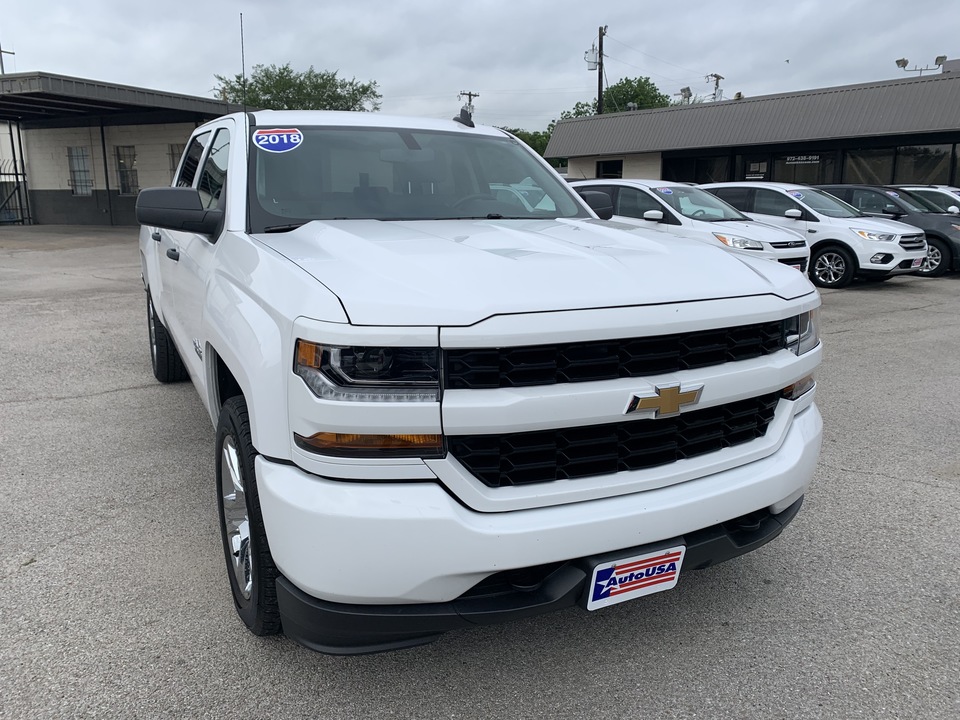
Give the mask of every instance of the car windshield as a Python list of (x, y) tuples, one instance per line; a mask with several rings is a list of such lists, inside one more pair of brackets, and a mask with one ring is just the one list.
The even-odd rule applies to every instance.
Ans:
[(902, 204), (909, 208), (911, 211), (921, 213), (941, 213), (945, 212), (934, 203), (921, 196), (909, 191), (901, 190), (893, 190), (888, 192), (897, 194)]
[(252, 128), (250, 151), (250, 219), (252, 232), (289, 230), (311, 220), (359, 219), (388, 220), (429, 220), (467, 218), (496, 219), (590, 218), (567, 185), (514, 138), (475, 134), (387, 128), (327, 127), (301, 127), (297, 128)]
[(860, 213), (857, 209), (834, 196), (820, 190), (808, 187), (787, 191), (790, 195), (822, 215), (839, 218), (862, 217), (864, 213)]
[(652, 192), (661, 200), (678, 212), (688, 218), (704, 221), (747, 221), (752, 220), (733, 207), (714, 195), (700, 188), (677, 186), (651, 188)]
[(943, 213), (948, 213), (951, 206), (960, 206), (960, 198), (949, 191), (945, 190), (911, 189), (910, 192), (915, 198), (920, 198), (930, 205), (937, 208), (936, 212)]

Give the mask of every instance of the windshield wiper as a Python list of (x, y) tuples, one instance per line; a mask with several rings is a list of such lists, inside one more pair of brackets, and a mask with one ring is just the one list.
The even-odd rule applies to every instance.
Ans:
[(282, 225), (269, 226), (264, 228), (263, 233), (279, 233), (288, 232), (299, 228), (306, 224), (304, 221), (299, 223), (294, 223)]

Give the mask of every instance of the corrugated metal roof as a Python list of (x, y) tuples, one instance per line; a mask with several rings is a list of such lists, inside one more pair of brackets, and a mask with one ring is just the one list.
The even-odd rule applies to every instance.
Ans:
[(0, 119), (25, 122), (59, 119), (67, 119), (161, 110), (185, 113), (213, 118), (242, 108), (240, 106), (209, 98), (197, 97), (46, 73), (34, 72), (0, 75)]
[(960, 130), (960, 72), (748, 98), (593, 116), (560, 121), (555, 128), (545, 152), (547, 158), (575, 157), (796, 142), (835, 138), (922, 133)]

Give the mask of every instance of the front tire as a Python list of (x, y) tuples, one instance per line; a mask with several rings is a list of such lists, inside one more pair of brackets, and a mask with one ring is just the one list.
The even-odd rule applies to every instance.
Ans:
[(185, 380), (189, 377), (187, 371), (166, 328), (157, 317), (151, 295), (148, 289), (147, 294), (147, 313), (148, 333), (152, 368), (156, 379), (163, 383), (171, 383)]
[(276, 587), (277, 569), (271, 555), (263, 523), (254, 467), (256, 452), (252, 444), (247, 408), (243, 396), (238, 396), (228, 400), (221, 409), (216, 436), (216, 483), (221, 535), (228, 576), (237, 613), (251, 632), (260, 636), (277, 634), (281, 629)]
[(847, 250), (839, 246), (833, 245), (816, 249), (811, 256), (809, 275), (812, 282), (817, 286), (823, 288), (840, 288), (848, 286), (852, 281), (857, 268), (852, 254)]
[(915, 274), (926, 277), (938, 277), (944, 275), (951, 264), (951, 253), (947, 244), (941, 239), (927, 237), (928, 248), (928, 252), (921, 265)]

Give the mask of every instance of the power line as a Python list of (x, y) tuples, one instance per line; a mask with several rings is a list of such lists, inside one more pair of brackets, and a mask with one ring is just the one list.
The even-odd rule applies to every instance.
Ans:
[(676, 68), (701, 76), (702, 76), (706, 73), (675, 64), (653, 55), (645, 52), (623, 42), (612, 36), (607, 35), (608, 38), (640, 54)]

